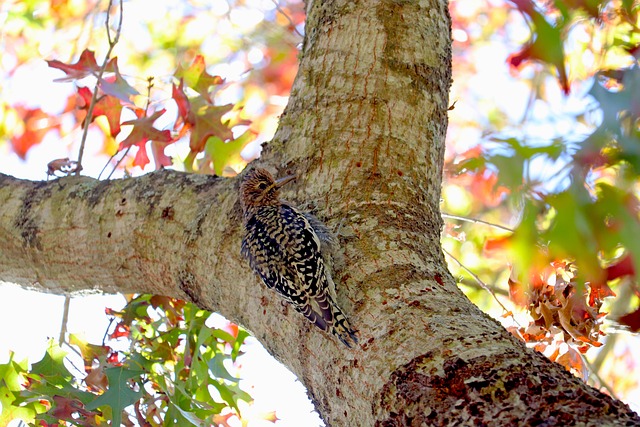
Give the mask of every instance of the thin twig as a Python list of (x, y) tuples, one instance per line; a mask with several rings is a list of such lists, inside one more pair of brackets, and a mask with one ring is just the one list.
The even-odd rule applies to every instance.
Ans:
[[(463, 285), (470, 288), (478, 290), (483, 289), (485, 289), (476, 282), (465, 278), (462, 278), (460, 282)], [(498, 295), (499, 295), (507, 297), (509, 296), (509, 292), (507, 290), (499, 288), (494, 287), (490, 287), (490, 289)]]
[(65, 342), (66, 347), (67, 347), (81, 358), (83, 358), (83, 356), (81, 352), (74, 346), (69, 343)]
[(132, 146), (128, 146), (124, 154), (118, 161), (110, 173), (107, 177), (106, 180), (109, 180), (118, 167), (128, 154)]
[[(453, 260), (464, 270), (485, 290), (491, 294), (494, 299), (498, 304), (506, 313), (512, 312), (506, 308), (499, 300), (497, 296), (493, 290), (485, 283), (474, 273), (468, 268), (464, 265), (455, 257), (445, 249), (443, 248), (443, 252), (447, 255)], [(519, 326), (519, 324), (512, 314), (513, 321)]]
[(88, 134), (88, 130), (96, 103), (97, 103), (98, 93), (99, 86), (107, 66), (112, 52), (119, 39), (122, 27), (123, 9), (123, 0), (119, 0), (120, 10), (120, 17), (115, 37), (112, 40), (109, 26), (110, 22), (109, 18), (113, 0), (109, 0), (107, 11), (106, 24), (109, 47), (103, 63), (96, 77), (97, 78), (92, 97), (83, 126), (83, 133), (77, 162), (78, 168), (75, 174), (79, 175), (82, 168), (82, 159), (85, 145)]
[[(106, 169), (107, 167), (110, 163), (115, 157), (118, 153), (117, 151), (115, 152), (105, 164), (103, 168), (97, 178), (98, 180), (100, 179), (102, 174)], [(110, 174), (109, 176), (111, 176)]]
[[(68, 357), (64, 359), (69, 363), (70, 363), (73, 368), (81, 375), (85, 377), (87, 376), (87, 372), (83, 369), (81, 369), (73, 363), (72, 359)], [(68, 344), (67, 343), (67, 347), (73, 351), (75, 353), (84, 361), (84, 359), (82, 353), (78, 351), (75, 347)]]
[(109, 44), (112, 49), (118, 43), (121, 32), (123, 16), (123, 0), (119, 0), (120, 11), (119, 18), (118, 26), (116, 32), (115, 38), (112, 40), (111, 38), (110, 25), (110, 17), (109, 13), (112, 5), (113, 0), (109, 0), (109, 3), (107, 11), (106, 22), (106, 30)]
[(65, 337), (67, 330), (67, 325), (69, 313), (70, 300), (70, 296), (65, 296), (65, 299), (63, 309), (63, 314), (62, 321), (59, 338), (59, 346), (62, 347), (62, 346), (65, 341)]
[(107, 338), (109, 333), (109, 329), (110, 329), (112, 325), (115, 320), (115, 317), (112, 317), (109, 322), (109, 324), (107, 327), (103, 336), (102, 342), (102, 346), (105, 346), (106, 344)]
[(478, 219), (471, 218), (454, 215), (443, 213), (440, 215), (444, 218), (448, 218), (473, 223), (477, 223), (486, 225), (505, 231), (514, 233), (513, 229), (497, 224)]
[(580, 354), (581, 357), (589, 370), (591, 375), (595, 376), (600, 386), (607, 390), (611, 397), (619, 400), (611, 386), (607, 382), (603, 380), (599, 374), (598, 369), (591, 364), (589, 362), (584, 355)]
[(298, 31), (294, 22), (293, 21), (279, 4), (277, 0), (272, 0), (278, 12), (280, 12), (290, 24), (293, 28), (294, 32), (300, 36), (300, 37), (304, 38), (303, 34), (302, 34)]

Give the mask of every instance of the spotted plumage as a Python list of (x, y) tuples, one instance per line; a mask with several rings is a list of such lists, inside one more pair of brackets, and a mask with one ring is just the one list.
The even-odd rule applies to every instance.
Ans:
[(243, 213), (245, 233), (242, 243), (242, 253), (267, 287), (276, 291), (299, 312), (321, 329), (332, 333), (350, 348), (357, 343), (355, 332), (342, 312), (335, 302), (333, 294), (333, 283), (330, 272), (331, 264), (331, 251), (335, 244), (332, 234), (319, 220), (307, 213), (303, 213), (279, 198), (279, 188), (294, 177), (286, 177), (276, 181), (267, 170), (256, 168), (249, 171), (243, 179), (240, 190), (240, 197)]

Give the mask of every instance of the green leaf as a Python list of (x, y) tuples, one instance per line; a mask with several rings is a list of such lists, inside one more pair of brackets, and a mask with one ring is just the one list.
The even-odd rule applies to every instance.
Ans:
[(231, 355), (233, 361), (235, 361), (240, 352), (240, 349), (246, 338), (250, 336), (250, 334), (246, 331), (240, 328), (239, 328), (236, 340), (233, 345), (233, 347)]
[(228, 380), (236, 383), (239, 379), (231, 375), (224, 366), (224, 361), (228, 360), (228, 356), (218, 353), (208, 362), (208, 367), (211, 371), (214, 377)]
[[(105, 374), (108, 379), (109, 387), (106, 391), (92, 402), (86, 405), (86, 409), (90, 410), (105, 406), (109, 406), (112, 411), (112, 425), (116, 426), (121, 425), (122, 413), (125, 408), (139, 400), (142, 396), (142, 385), (135, 378), (139, 378), (145, 371), (123, 367), (115, 367), (105, 369)], [(131, 382), (138, 384), (140, 390), (136, 391), (131, 387)]]
[(242, 162), (242, 159), (240, 153), (248, 143), (254, 140), (256, 135), (252, 131), (248, 130), (237, 138), (233, 140), (226, 142), (217, 137), (210, 137), (207, 141), (205, 148), (205, 152), (209, 155), (213, 162), (215, 174), (221, 176), (225, 168), (230, 164)]
[(193, 89), (206, 100), (210, 100), (209, 93), (209, 88), (212, 86), (216, 86), (221, 84), (225, 81), (219, 76), (211, 76), (206, 70), (206, 64), (202, 55), (197, 55), (187, 69), (179, 66), (175, 74), (178, 79), (182, 78), (185, 85)]
[[(240, 388), (239, 384), (235, 383), (223, 383), (225, 384), (214, 382), (213, 385), (219, 390), (224, 389), (228, 396), (226, 399), (221, 392), (221, 397), (232, 407), (239, 413), (239, 410), (237, 406), (237, 402), (241, 400), (246, 402), (250, 404), (253, 400), (249, 394), (244, 391)], [(230, 403), (232, 400), (233, 404)]]
[(70, 384), (73, 377), (72, 375), (65, 366), (63, 361), (66, 355), (66, 352), (60, 348), (58, 344), (52, 340), (49, 341), (49, 347), (42, 359), (38, 362), (32, 365), (30, 373), (38, 375), (44, 379), (50, 384), (62, 387)]
[(27, 372), (28, 367), (28, 363), (26, 359), (21, 362), (17, 362), (13, 360), (15, 353), (11, 352), (10, 353), (9, 361), (5, 364), (0, 365), (0, 379), (10, 390), (17, 391), (23, 389), (21, 378), (23, 373)]
[(2, 411), (0, 414), (0, 425), (6, 426), (10, 421), (17, 420), (22, 420), (25, 422), (33, 422), (37, 413), (33, 408), (26, 406), (20, 406), (14, 405), (16, 398), (16, 394), (0, 382), (0, 403), (2, 406)]
[(23, 379), (22, 374), (26, 372), (27, 364), (26, 360), (20, 363), (13, 361), (14, 353), (11, 353), (8, 363), (0, 365), (0, 403), (2, 406), (2, 411), (0, 414), (0, 425), (7, 425), (10, 421), (19, 419), (25, 422), (33, 422), (37, 413), (33, 405), (26, 406), (20, 405), (22, 399), (19, 399), (19, 395), (23, 387), (22, 383)]
[(214, 337), (223, 341), (227, 343), (231, 344), (235, 342), (235, 337), (229, 333), (223, 330), (219, 329), (212, 329), (211, 332)]
[(584, 188), (573, 186), (571, 191), (566, 191), (546, 198), (546, 202), (555, 209), (551, 227), (541, 234), (541, 240), (549, 243), (549, 247), (552, 257), (556, 259), (569, 259), (576, 260), (580, 268), (580, 277), (589, 281), (596, 281), (601, 279), (602, 272), (597, 255), (599, 247), (593, 231), (595, 222), (593, 206)]
[[(185, 410), (176, 405), (170, 404), (173, 409), (179, 413), (183, 420), (188, 422), (193, 425), (197, 426), (201, 426), (205, 424), (204, 421), (193, 413)], [(183, 423), (179, 422), (175, 425), (184, 425)]]

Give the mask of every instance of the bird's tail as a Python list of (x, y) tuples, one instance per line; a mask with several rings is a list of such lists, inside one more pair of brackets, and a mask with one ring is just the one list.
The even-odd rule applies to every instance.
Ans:
[(336, 304), (332, 304), (333, 312), (333, 321), (330, 327), (330, 332), (343, 342), (347, 347), (352, 348), (358, 343), (356, 332), (350, 324), (347, 318)]
[(321, 294), (316, 296), (307, 304), (299, 310), (309, 321), (324, 331), (332, 333), (349, 348), (353, 348), (358, 342), (356, 331), (351, 326), (345, 315), (327, 292)]

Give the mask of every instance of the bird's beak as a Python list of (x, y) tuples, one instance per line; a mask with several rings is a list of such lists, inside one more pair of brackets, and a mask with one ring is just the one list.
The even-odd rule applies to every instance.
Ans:
[(285, 185), (286, 184), (296, 179), (296, 176), (294, 175), (288, 175), (290, 176), (286, 176), (275, 181), (275, 185), (278, 189)]

